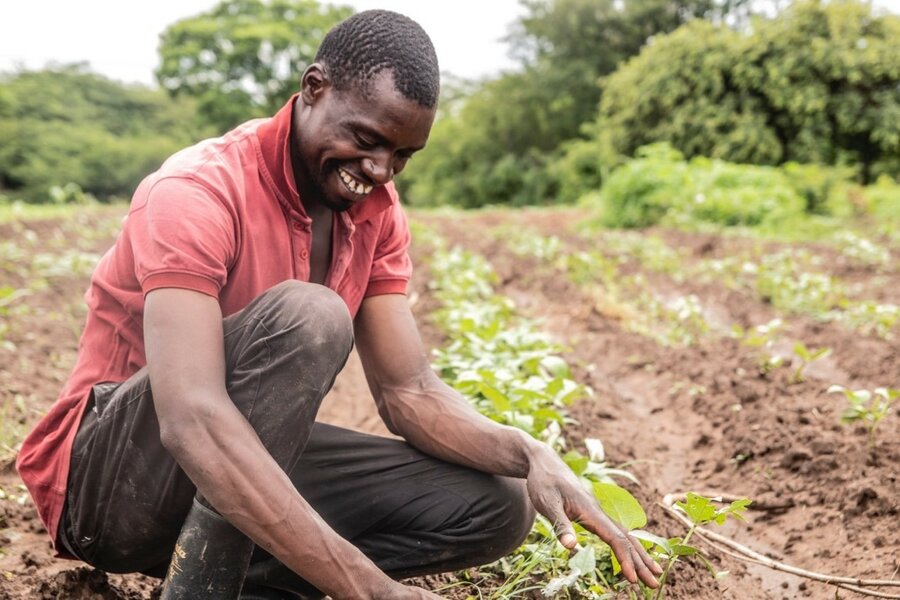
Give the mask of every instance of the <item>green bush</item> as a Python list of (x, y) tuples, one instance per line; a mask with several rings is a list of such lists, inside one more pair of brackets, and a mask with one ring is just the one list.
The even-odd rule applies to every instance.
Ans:
[(679, 153), (666, 144), (655, 144), (638, 150), (639, 158), (628, 162), (614, 171), (601, 191), (602, 221), (610, 227), (643, 227), (661, 223), (712, 223), (727, 226), (752, 226), (782, 222), (803, 214), (805, 202), (790, 185), (785, 175), (776, 168), (737, 164), (701, 158), (686, 162)]
[(693, 221), (708, 222), (729, 226), (754, 226), (766, 223), (778, 223), (802, 214), (804, 210), (804, 201), (789, 184), (786, 177), (777, 169), (772, 167), (734, 164), (719, 160), (696, 158), (689, 163), (690, 192), (693, 196), (680, 209)]
[(599, 190), (610, 170), (623, 160), (596, 139), (585, 140), (577, 139), (562, 144), (560, 153), (547, 165), (547, 175), (555, 184), (557, 189), (556, 200), (560, 203), (571, 203), (579, 200), (587, 194)]
[[(772, 18), (756, 18), (750, 27), (737, 29), (702, 21), (689, 22), (672, 33), (656, 37), (603, 82), (604, 89), (595, 129), (617, 152), (630, 157), (637, 147), (666, 140), (688, 157), (707, 156), (739, 163), (779, 165), (788, 161), (854, 166), (854, 175), (864, 185), (884, 173), (897, 173), (900, 151), (900, 16), (876, 11), (871, 3), (858, 0), (831, 1), (803, 0), (792, 3)], [(812, 190), (810, 209), (819, 211), (821, 195)]]
[(870, 213), (878, 219), (900, 223), (900, 183), (883, 174), (874, 184), (863, 189), (863, 196), (866, 207)]
[(853, 211), (848, 195), (848, 189), (851, 185), (855, 170), (849, 167), (825, 166), (814, 164), (801, 164), (794, 162), (788, 162), (781, 168), (790, 185), (805, 201), (805, 209), (807, 213), (840, 216), (849, 216)]
[(687, 165), (679, 153), (666, 144), (655, 144), (638, 150), (638, 158), (626, 163), (614, 171), (601, 191), (600, 198), (602, 205), (602, 220), (606, 225), (614, 227), (644, 227), (659, 223), (670, 209), (682, 203), (688, 182)]

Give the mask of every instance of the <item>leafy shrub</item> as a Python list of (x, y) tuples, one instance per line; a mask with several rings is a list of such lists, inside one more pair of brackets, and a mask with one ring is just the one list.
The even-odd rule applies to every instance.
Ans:
[(784, 221), (803, 212), (803, 201), (777, 169), (770, 167), (734, 164), (723, 161), (698, 158), (690, 162), (690, 175), (694, 201), (683, 209), (692, 220), (716, 223), (728, 226), (743, 225), (751, 226)]
[(789, 162), (782, 166), (782, 171), (786, 177), (789, 184), (805, 201), (805, 211), (814, 214), (828, 214), (838, 216), (847, 216), (853, 212), (850, 189), (853, 175), (853, 169), (847, 167), (829, 166)]
[(864, 188), (864, 201), (869, 212), (879, 220), (889, 220), (895, 222), (900, 222), (900, 184), (888, 176), (884, 175), (879, 178), (874, 185)]
[(686, 162), (677, 151), (666, 144), (655, 144), (639, 149), (639, 157), (614, 171), (601, 192), (602, 218), (606, 225), (621, 227), (642, 227), (664, 222), (674, 223), (707, 222), (728, 226), (741, 225), (752, 226), (783, 221), (803, 213), (804, 202), (788, 183), (785, 177), (775, 168), (736, 164), (702, 158)]
[(682, 201), (688, 182), (687, 166), (680, 153), (665, 144), (655, 144), (638, 149), (638, 158), (626, 163), (614, 171), (601, 192), (602, 220), (607, 225), (615, 227), (643, 227), (655, 224), (662, 220), (669, 210)]

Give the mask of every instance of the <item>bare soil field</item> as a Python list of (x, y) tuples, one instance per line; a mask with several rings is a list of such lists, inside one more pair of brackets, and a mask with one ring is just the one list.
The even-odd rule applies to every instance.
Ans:
[[(568, 348), (566, 359), (576, 368), (576, 379), (594, 388), (595, 397), (569, 407), (578, 422), (570, 439), (601, 438), (612, 463), (625, 465), (642, 483), (630, 487), (651, 517), (646, 529), (663, 536), (683, 535), (684, 527), (666, 514), (658, 504), (666, 494), (689, 491), (751, 497), (760, 509), (748, 511), (748, 523), (728, 524), (721, 533), (771, 558), (825, 574), (872, 579), (896, 579), (900, 570), (900, 415), (896, 409), (880, 424), (876, 456), (871, 453), (864, 428), (839, 422), (847, 399), (826, 389), (833, 383), (854, 389), (900, 388), (900, 330), (887, 339), (800, 314), (786, 314), (747, 291), (645, 267), (637, 261), (623, 263), (623, 271), (640, 273), (654, 290), (669, 296), (695, 295), (716, 328), (687, 346), (667, 346), (628, 327), (628, 314), (615, 312), (547, 261), (515, 251), (515, 242), (504, 238), (503, 227), (561, 239), (568, 251), (603, 250), (603, 240), (575, 231), (582, 214), (573, 209), (412, 215), (451, 242), (486, 256), (499, 276), (498, 292), (512, 298), (521, 314), (541, 320), (541, 327)], [(84, 600), (153, 598), (158, 582), (141, 576), (108, 576), (74, 562), (54, 559), (43, 527), (13, 468), (16, 444), (53, 402), (74, 361), (84, 310), (82, 298), (89, 277), (90, 255), (100, 254), (112, 243), (122, 207), (88, 212), (75, 219), (0, 224), (0, 285), (26, 291), (0, 308), (0, 600), (67, 598)], [(675, 600), (724, 598), (738, 600), (863, 598), (858, 594), (739, 561), (710, 548), (708, 554), (726, 577), (714, 580), (703, 567), (688, 564), (675, 572), (667, 597)], [(353, 357), (321, 410), (321, 420), (364, 431), (387, 434), (375, 410), (358, 361)], [(854, 285), (854, 295), (881, 302), (900, 302), (900, 274), (895, 261), (879, 269), (849, 263), (828, 246), (791, 244), (823, 257), (822, 268)], [(735, 237), (656, 230), (648, 232), (679, 251), (685, 269), (703, 260), (746, 252), (774, 252), (787, 246)], [(786, 365), (764, 372), (759, 367), (759, 350), (726, 333), (733, 324), (747, 330), (779, 318), (785, 322), (773, 351), (785, 354)], [(442, 337), (429, 318), (435, 305), (429, 291), (427, 268), (419, 267), (411, 286), (410, 300), (427, 346), (440, 347)], [(797, 341), (811, 348), (831, 348), (831, 355), (806, 367), (802, 382), (793, 377), (797, 359), (790, 350)], [(411, 253), (417, 266), (427, 263), (426, 247), (415, 242)], [(71, 256), (73, 248), (83, 253), (84, 266)], [(881, 588), (884, 593), (900, 595), (900, 588)]]

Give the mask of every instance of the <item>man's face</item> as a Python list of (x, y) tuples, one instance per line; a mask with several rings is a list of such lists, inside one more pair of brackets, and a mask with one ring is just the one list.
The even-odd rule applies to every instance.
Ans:
[(406, 98), (395, 89), (391, 71), (383, 71), (371, 82), (367, 94), (361, 89), (352, 89), (339, 91), (315, 78), (316, 73), (308, 71), (303, 80), (304, 89), (294, 113), (293, 142), (292, 152), (298, 189), (304, 205), (317, 204), (334, 211), (343, 211), (364, 200), (375, 186), (386, 184), (403, 169), (411, 155), (425, 146), (435, 115), (435, 109), (424, 107)]

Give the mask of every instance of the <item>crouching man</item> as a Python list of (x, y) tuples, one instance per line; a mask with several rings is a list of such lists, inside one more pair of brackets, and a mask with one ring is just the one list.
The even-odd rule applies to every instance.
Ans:
[[(411, 267), (407, 252), (411, 236), (391, 180), (427, 142), (440, 90), (438, 64), (429, 38), (415, 22), (389, 11), (366, 11), (334, 27), (300, 80), (300, 90), (273, 118), (250, 121), (219, 138), (207, 140), (174, 155), (138, 186), (120, 236), (96, 269), (86, 296), (89, 310), (75, 370), (57, 402), (24, 443), (17, 465), (60, 555), (81, 560), (109, 572), (141, 572), (166, 578), (163, 598), (276, 598), (395, 599), (436, 598), (431, 592), (397, 583), (396, 579), (484, 564), (514, 550), (529, 530), (536, 510), (553, 521), (562, 544), (574, 547), (573, 519), (611, 544), (628, 578), (654, 584), (658, 570), (636, 541), (603, 514), (552, 450), (521, 432), (483, 418), (431, 371), (405, 296)], [(382, 419), (405, 442), (361, 434), (314, 422), (319, 407), (355, 342)]]

